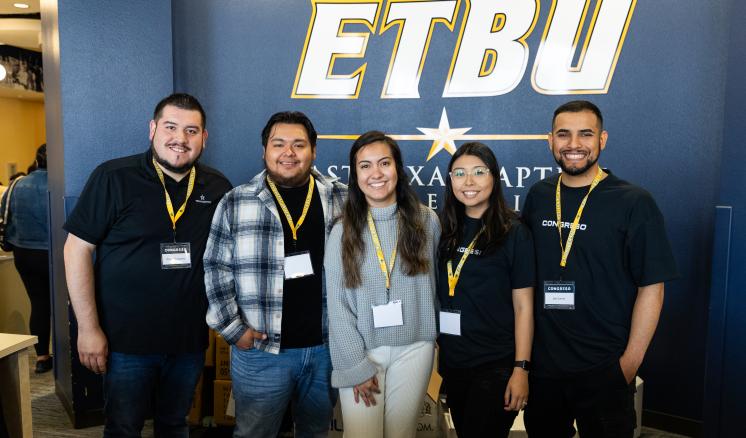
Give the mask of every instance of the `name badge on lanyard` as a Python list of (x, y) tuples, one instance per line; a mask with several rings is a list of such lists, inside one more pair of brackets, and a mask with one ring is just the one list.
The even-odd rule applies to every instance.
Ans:
[(396, 300), (384, 305), (372, 306), (374, 321), (374, 327), (378, 328), (395, 326), (399, 326), (403, 325), (403, 321), (402, 304), (401, 300)]
[(191, 268), (191, 259), (190, 242), (181, 243), (175, 242), (173, 243), (161, 243), (160, 247), (161, 259), (161, 269), (187, 269)]
[(189, 242), (176, 242), (176, 225), (178, 221), (184, 213), (193, 190), (196, 179), (196, 171), (195, 167), (191, 167), (188, 183), (187, 192), (183, 204), (175, 211), (169, 194), (166, 188), (165, 179), (162, 170), (153, 157), (152, 162), (159, 179), (164, 190), (167, 211), (172, 224), (173, 236), (174, 240), (173, 243), (161, 243), (160, 247), (161, 265), (162, 269), (191, 269), (191, 251)]
[[(562, 227), (561, 198), (561, 188), (562, 174), (559, 176), (556, 187), (555, 198), (556, 220), (559, 236), (559, 240), (561, 252), (561, 258), (560, 262), (561, 272), (565, 271), (567, 260), (573, 245), (575, 234), (579, 227), (580, 220), (585, 206), (591, 193), (594, 189), (604, 177), (604, 173), (601, 168), (597, 165), (597, 171), (587, 193), (581, 202), (571, 225), (567, 240), (563, 244)], [(562, 281), (562, 274), (559, 281), (544, 281), (544, 309), (560, 309), (571, 310), (575, 309), (575, 281)]]
[(284, 269), (284, 278), (287, 280), (301, 278), (314, 275), (314, 272), (309, 251), (303, 251), (301, 252), (289, 254), (285, 256)]
[(544, 309), (558, 309), (571, 310), (575, 309), (575, 281), (544, 281)]
[(440, 333), (460, 336), (461, 334), (460, 319), (461, 315), (459, 311), (455, 310), (441, 310), (439, 318), (440, 328)]

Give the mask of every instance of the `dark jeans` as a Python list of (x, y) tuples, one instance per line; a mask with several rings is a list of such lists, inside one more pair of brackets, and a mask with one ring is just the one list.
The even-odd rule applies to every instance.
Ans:
[(51, 302), (49, 282), (49, 268), (48, 251), (15, 247), (13, 250), (15, 266), (22, 280), (31, 303), (30, 328), (30, 333), (38, 338), (38, 343), (34, 346), (37, 356), (48, 355), (49, 351), (51, 323)]
[(512, 370), (507, 368), (471, 369), (444, 370), (444, 380), (447, 393), (447, 402), (459, 438), (508, 437), (517, 412), (504, 410), (504, 395)]
[(617, 361), (610, 365), (571, 379), (543, 379), (530, 375), (530, 392), (529, 401), (524, 414), (524, 422), (530, 438), (553, 438), (572, 437), (575, 432), (572, 420), (576, 420), (580, 437), (603, 438), (632, 438), (636, 424), (636, 417), (634, 407), (635, 382), (628, 384)]
[(156, 355), (135, 355), (112, 352), (109, 357), (107, 371), (104, 377), (104, 391), (106, 420), (104, 437), (140, 437), (144, 422), (148, 414), (152, 411), (154, 418), (154, 431), (156, 437), (180, 437), (187, 438), (189, 434), (186, 418), (192, 402), (193, 394), (204, 364), (204, 353), (173, 355), (160, 354)]

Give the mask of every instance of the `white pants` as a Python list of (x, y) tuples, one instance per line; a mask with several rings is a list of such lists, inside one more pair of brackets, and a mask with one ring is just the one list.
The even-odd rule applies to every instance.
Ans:
[(356, 404), (352, 387), (340, 388), (339, 392), (342, 411), (344, 434), (345, 438), (411, 438), (415, 436), (417, 419), (423, 404), (424, 397), (431, 374), (433, 360), (434, 342), (421, 341), (405, 346), (383, 346), (368, 351), (367, 356), (378, 368), (377, 377), (381, 394), (374, 394), (377, 404), (367, 408), (361, 398)]

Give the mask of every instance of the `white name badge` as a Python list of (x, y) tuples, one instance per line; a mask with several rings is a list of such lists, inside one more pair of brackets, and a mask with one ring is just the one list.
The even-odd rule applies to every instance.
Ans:
[(191, 258), (190, 245), (189, 241), (184, 243), (161, 243), (160, 247), (161, 261), (161, 269), (187, 269), (191, 268)]
[(461, 336), (460, 318), (461, 314), (455, 311), (440, 311), (440, 315), (439, 319), (440, 325), (440, 333)]
[(571, 310), (575, 309), (575, 285), (574, 281), (544, 281), (544, 309), (550, 309)]
[(403, 325), (402, 305), (401, 300), (396, 300), (384, 305), (372, 306), (374, 321), (374, 327), (378, 328)]
[(314, 275), (314, 272), (309, 251), (305, 251), (296, 253), (285, 255), (284, 272), (284, 278), (287, 280), (301, 278)]

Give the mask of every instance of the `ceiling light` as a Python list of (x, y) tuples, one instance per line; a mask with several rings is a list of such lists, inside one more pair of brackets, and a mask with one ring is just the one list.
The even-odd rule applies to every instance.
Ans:
[(7, 72), (3, 65), (0, 64), (0, 81), (4, 80), (6, 76)]
[(25, 9), (29, 8), (29, 5), (25, 3), (14, 3), (13, 6), (20, 9)]

